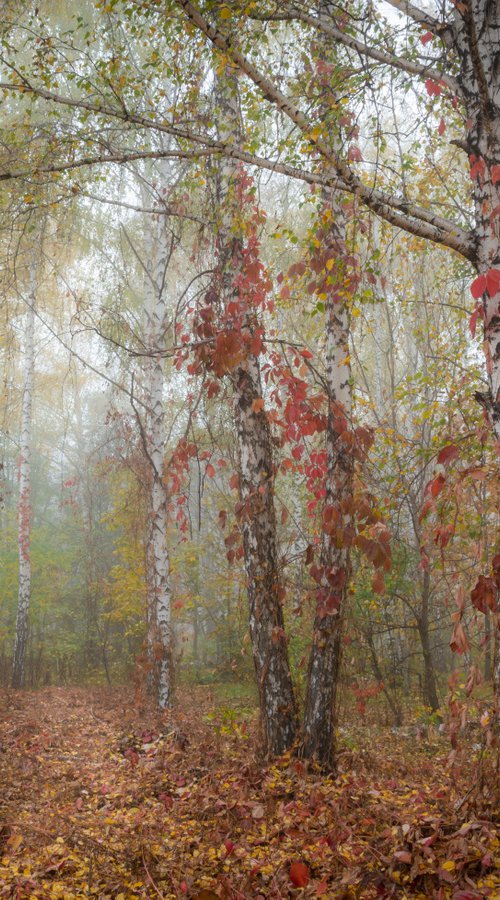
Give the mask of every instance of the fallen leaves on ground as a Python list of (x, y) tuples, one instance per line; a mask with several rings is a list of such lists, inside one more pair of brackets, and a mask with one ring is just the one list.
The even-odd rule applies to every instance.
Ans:
[(500, 897), (500, 843), (494, 809), (480, 814), (464, 799), (475, 790), (472, 755), (463, 754), (468, 762), (450, 767), (447, 739), (424, 741), (393, 734), (390, 729), (358, 729), (340, 753), (338, 777), (325, 777), (288, 754), (273, 763), (256, 762), (256, 724), (242, 727), (231, 717), (231, 727), (220, 727), (218, 713), (201, 688), (180, 697), (177, 711), (161, 715), (130, 701), (125, 692), (50, 687), (36, 693), (3, 695), (0, 759), (0, 897), (36, 900), (84, 898), (187, 898), (191, 900), (304, 897), (356, 898), (415, 897), (425, 900), (476, 900)]

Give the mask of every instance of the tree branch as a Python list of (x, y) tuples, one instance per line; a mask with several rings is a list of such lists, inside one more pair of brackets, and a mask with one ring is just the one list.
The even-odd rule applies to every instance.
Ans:
[(251, 19), (279, 21), (293, 21), (298, 20), (313, 27), (347, 47), (357, 52), (361, 55), (402, 71), (425, 78), (431, 78), (437, 82), (443, 82), (455, 95), (460, 91), (458, 83), (454, 78), (432, 67), (397, 56), (387, 51), (372, 47), (322, 20), (309, 14), (294, 9), (289, 12), (280, 12), (275, 15), (263, 16), (251, 13), (249, 14)]
[(233, 47), (230, 37), (209, 23), (190, 0), (176, 0), (177, 4), (183, 9), (188, 19), (221, 51), (228, 56), (257, 86), (266, 100), (272, 103), (294, 123), (315, 148), (335, 170), (342, 184), (337, 186), (359, 197), (362, 202), (381, 217), (403, 229), (454, 249), (466, 258), (472, 260), (474, 251), (473, 243), (469, 235), (458, 226), (402, 198), (397, 198), (364, 184), (345, 161), (337, 156), (321, 137), (315, 135), (312, 123), (307, 118), (286, 96), (239, 51)]
[[(331, 173), (315, 174), (257, 156), (227, 141), (214, 140), (209, 136), (152, 119), (104, 104), (77, 98), (63, 96), (31, 84), (24, 77), (22, 85), (0, 81), (0, 90), (31, 93), (49, 102), (84, 110), (171, 135), (181, 140), (196, 144), (202, 148), (197, 154), (219, 153), (239, 159), (244, 162), (314, 184), (337, 189), (353, 194), (378, 215), (404, 230), (451, 248), (469, 260), (473, 260), (474, 246), (469, 234), (455, 224), (403, 198), (392, 195), (364, 184), (345, 161), (339, 158), (322, 138), (315, 135), (313, 124), (286, 96), (239, 51), (233, 48), (229, 37), (208, 23), (196, 6), (188, 0), (176, 0), (190, 21), (221, 51), (230, 57), (242, 72), (256, 84), (266, 100), (274, 105), (289, 118), (336, 172), (336, 176)], [(127, 162), (132, 158), (141, 158), (136, 154), (124, 154), (111, 160), (109, 153), (101, 157), (83, 159), (81, 166), (103, 162)], [(186, 151), (157, 151), (158, 158), (177, 154), (185, 157)], [(5, 173), (0, 179), (23, 177), (24, 173)], [(76, 167), (75, 163), (61, 164), (59, 171)], [(46, 171), (57, 171), (47, 165)]]
[(429, 31), (442, 39), (446, 46), (452, 46), (452, 36), (453, 28), (451, 24), (441, 22), (427, 12), (420, 9), (407, 0), (385, 0), (392, 6), (420, 25), (424, 25)]

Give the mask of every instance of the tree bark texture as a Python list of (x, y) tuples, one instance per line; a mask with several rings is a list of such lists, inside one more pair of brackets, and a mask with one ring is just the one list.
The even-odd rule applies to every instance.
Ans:
[(170, 708), (173, 701), (173, 660), (171, 610), (172, 595), (167, 531), (168, 527), (168, 492), (165, 477), (165, 404), (164, 395), (166, 335), (168, 331), (168, 309), (166, 291), (166, 276), (171, 249), (164, 216), (152, 222), (148, 232), (150, 255), (145, 286), (145, 343), (149, 355), (146, 370), (146, 399), (147, 412), (143, 437), (150, 478), (148, 545), (146, 554), (148, 594), (147, 624), (148, 628), (147, 638), (153, 674), (153, 687), (157, 704), (160, 709)]
[[(500, 270), (500, 5), (498, 1), (473, 0), (465, 6), (463, 13), (455, 10), (452, 28), (452, 41), (460, 66), (459, 83), (469, 123), (465, 138), (474, 188), (475, 221), (475, 264), (480, 275), (492, 269)], [(487, 289), (482, 297), (486, 361), (489, 386), (488, 406), (495, 436), (500, 440), (500, 282), (489, 279)]]
[(440, 704), (437, 692), (436, 680), (429, 628), (429, 608), (431, 593), (430, 576), (429, 572), (425, 570), (422, 577), (420, 612), (417, 619), (417, 625), (422, 647), (423, 660), (424, 666), (423, 689), (423, 702), (427, 706), (434, 712), (439, 709)]
[(339, 198), (334, 196), (329, 203), (332, 213), (330, 233), (332, 254), (337, 257), (338, 277), (334, 275), (325, 302), (327, 412), (326, 442), (327, 460), (326, 495), (323, 510), (323, 523), (319, 566), (321, 581), (316, 590), (316, 608), (308, 673), (301, 754), (316, 759), (323, 767), (333, 769), (335, 765), (336, 701), (341, 658), (342, 627), (350, 575), (350, 555), (347, 529), (351, 526), (353, 475), (352, 445), (345, 438), (351, 430), (352, 394), (349, 354), (349, 313), (342, 286), (342, 258), (345, 252), (345, 216)]

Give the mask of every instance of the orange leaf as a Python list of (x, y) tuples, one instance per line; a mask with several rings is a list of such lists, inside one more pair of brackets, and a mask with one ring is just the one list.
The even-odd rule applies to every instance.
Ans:
[(259, 399), (255, 399), (252, 403), (252, 409), (255, 413), (259, 412), (263, 409), (264, 405), (264, 401), (263, 398), (257, 398)]
[(14, 853), (19, 849), (23, 841), (23, 838), (21, 834), (12, 834), (8, 839), (6, 843), (7, 849), (8, 847), (9, 852)]

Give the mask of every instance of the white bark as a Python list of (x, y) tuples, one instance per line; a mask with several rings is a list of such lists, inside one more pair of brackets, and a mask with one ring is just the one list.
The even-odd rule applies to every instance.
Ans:
[(34, 360), (34, 335), (37, 283), (37, 260), (33, 257), (30, 268), (30, 291), (25, 315), (24, 350), (24, 381), (22, 402), (19, 468), (18, 533), (19, 568), (19, 576), (18, 599), (12, 680), (12, 687), (19, 688), (24, 687), (26, 672), (25, 668), (29, 621), (29, 612), (31, 596), (31, 563), (30, 548), (31, 526), (31, 459), (32, 437), (32, 415), (35, 365)]
[[(460, 83), (470, 126), (467, 132), (466, 141), (473, 180), (476, 222), (475, 235), (475, 262), (479, 273), (486, 273), (491, 269), (500, 269), (500, 9), (498, 1), (490, 4), (483, 0), (475, 0), (463, 16), (456, 11), (454, 25), (455, 49), (460, 62)], [(486, 293), (483, 297), (485, 348), (490, 395), (488, 399), (489, 413), (496, 438), (500, 441), (500, 285), (499, 290)]]
[(145, 384), (147, 413), (143, 436), (145, 443), (145, 452), (150, 469), (150, 486), (148, 543), (146, 555), (147, 565), (148, 603), (147, 619), (148, 631), (147, 639), (157, 704), (162, 709), (170, 707), (173, 701), (172, 672), (171, 582), (167, 532), (168, 524), (168, 493), (165, 478), (165, 409), (164, 402), (165, 374), (165, 359), (163, 355), (168, 329), (168, 310), (166, 286), (166, 276), (169, 254), (169, 244), (165, 218), (158, 217), (147, 231), (150, 244), (150, 257), (145, 283), (145, 341), (148, 352)]

